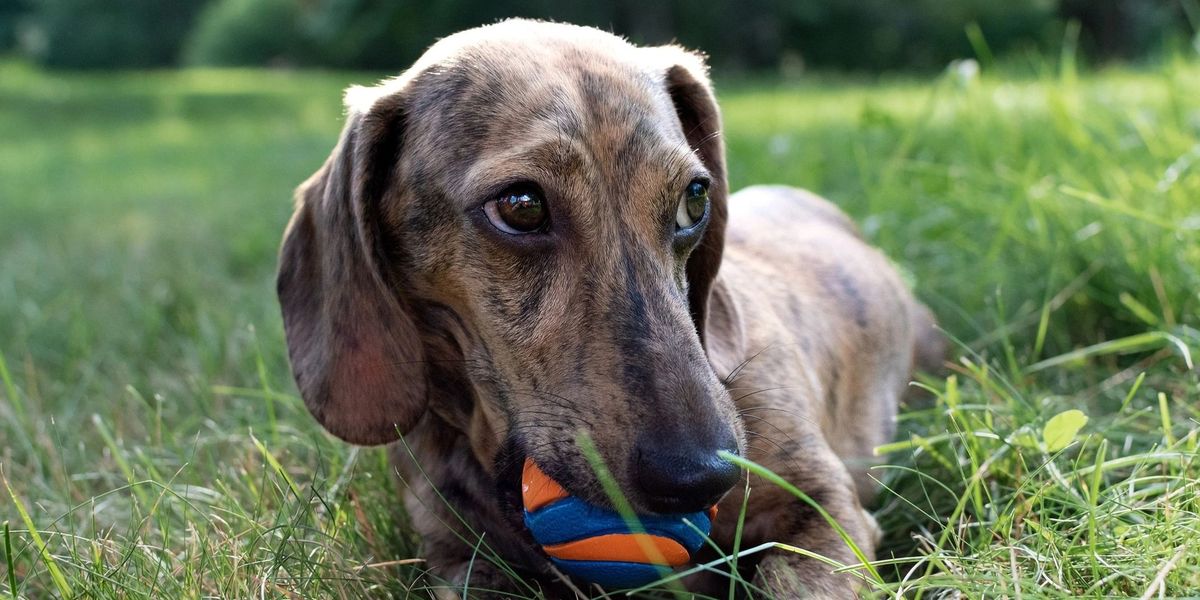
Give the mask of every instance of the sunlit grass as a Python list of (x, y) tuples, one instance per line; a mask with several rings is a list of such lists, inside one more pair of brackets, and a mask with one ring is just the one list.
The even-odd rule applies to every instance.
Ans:
[[(1147, 70), (1007, 78), (996, 75), (861, 83), (828, 79), (720, 88), (734, 187), (769, 181), (802, 185), (827, 195), (859, 219), (867, 236), (894, 257), (958, 343), (950, 377), (923, 381), (932, 399), (904, 411), (900, 436), (877, 475), (885, 487), (876, 515), (888, 534), (869, 585), (883, 595), (941, 597), (957, 590), (970, 597), (1180, 596), (1200, 594), (1200, 466), (1196, 465), (1200, 409), (1195, 368), (1200, 337), (1200, 66), (1167, 62)], [(405, 597), (444, 584), (425, 575), (381, 450), (354, 450), (322, 433), (296, 396), (288, 373), (272, 282), (276, 247), (291, 208), (289, 191), (324, 160), (341, 126), (340, 89), (376, 75), (235, 71), (50, 76), (17, 64), (0, 64), (0, 451), (0, 520), (8, 523), (0, 559), (0, 592), (22, 597)], [(1071, 408), (1085, 412), (1089, 421), (1064, 448), (1045, 444), (1049, 419)]]

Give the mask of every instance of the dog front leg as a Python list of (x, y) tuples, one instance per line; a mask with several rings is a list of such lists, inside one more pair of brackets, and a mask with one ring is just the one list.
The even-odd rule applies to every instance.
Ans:
[(425, 587), (433, 597), (451, 599), (466, 595), (472, 598), (515, 598), (536, 597), (540, 593), (547, 598), (574, 598), (575, 594), (553, 578), (547, 559), (522, 539), (516, 525), (495, 499), (495, 483), (485, 475), (461, 443), (442, 448), (417, 434), (408, 439), (412, 453), (397, 444), (392, 448), (391, 457), (400, 479), (402, 494), (411, 525), (420, 540), (420, 553), (429, 572)]
[[(778, 542), (799, 548), (844, 565), (860, 565), (862, 561), (830, 523), (811, 505), (772, 483), (752, 475), (750, 495), (742, 549), (767, 542)], [(867, 560), (873, 560), (875, 547), (880, 536), (874, 518), (862, 508), (852, 478), (844, 465), (828, 447), (821, 444), (819, 449), (810, 447), (801, 452), (782, 452), (756, 460), (794, 485), (822, 507), (838, 524)], [(783, 549), (772, 549), (760, 560), (751, 582), (769, 598), (855, 598), (864, 589), (860, 570), (834, 573), (837, 567), (807, 555)], [(723, 514), (736, 515), (740, 508), (741, 494), (731, 494), (721, 508)]]
[(457, 600), (464, 598), (463, 593), (466, 589), (466, 597), (494, 600), (530, 597), (567, 600), (577, 598), (586, 598), (565, 584), (542, 577), (532, 577), (516, 575), (480, 558), (474, 561), (464, 561), (452, 564), (444, 564), (436, 571), (445, 581), (429, 585), (432, 596), (438, 600)]

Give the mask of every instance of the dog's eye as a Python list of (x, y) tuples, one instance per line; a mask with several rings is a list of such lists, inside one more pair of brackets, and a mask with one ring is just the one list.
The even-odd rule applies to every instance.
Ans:
[(703, 180), (693, 180), (687, 187), (681, 197), (676, 213), (676, 222), (677, 230), (684, 230), (690, 228), (703, 219), (708, 209), (709, 201), (708, 186)]
[(507, 189), (494, 199), (484, 204), (483, 208), (490, 222), (501, 231), (512, 234), (532, 233), (544, 229), (548, 219), (546, 204), (539, 191), (531, 187), (520, 186)]

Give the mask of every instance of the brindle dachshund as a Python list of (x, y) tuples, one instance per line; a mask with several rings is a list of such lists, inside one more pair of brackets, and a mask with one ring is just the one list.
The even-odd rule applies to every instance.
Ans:
[[(572, 493), (600, 505), (609, 504), (576, 440), (585, 431), (638, 513), (687, 512), (721, 503), (711, 538), (727, 551), (731, 547), (747, 474), (717, 456), (719, 450), (741, 454), (792, 481), (836, 518), (859, 547), (872, 554), (878, 529), (863, 507), (875, 491), (867, 472), (873, 449), (893, 436), (896, 406), (917, 364), (938, 360), (938, 343), (929, 312), (914, 299), (886, 258), (863, 242), (844, 213), (811, 193), (785, 187), (752, 187), (729, 197), (720, 116), (701, 57), (673, 46), (642, 49), (597, 29), (514, 19), (454, 35), (435, 44), (410, 70), (376, 87), (349, 89), (347, 125), (326, 164), (298, 189), (296, 210), (283, 240), (278, 286), (292, 368), (305, 403), (324, 428), (351, 444), (392, 444), (406, 503), (430, 569), (450, 582), (500, 590), (515, 589), (499, 568), (472, 558), (479, 535), (509, 565), (526, 572), (552, 598), (568, 594), (522, 523), (518, 475), (527, 456)], [(753, 477), (741, 548), (780, 540), (852, 565), (860, 560), (808, 504)], [(855, 578), (799, 554), (780, 551), (741, 561), (754, 586), (778, 597), (855, 595)], [(695, 579), (696, 589), (728, 582)]]

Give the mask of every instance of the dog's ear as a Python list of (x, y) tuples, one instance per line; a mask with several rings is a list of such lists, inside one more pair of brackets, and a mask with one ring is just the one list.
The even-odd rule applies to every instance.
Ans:
[(378, 99), (365, 109), (352, 108), (339, 142), (321, 169), (298, 188), (296, 210), (284, 234), (277, 284), (292, 371), (307, 408), (327, 430), (348, 442), (367, 445), (391, 442), (414, 425), (424, 412), (427, 386), (420, 338), (398, 283), (381, 259), (380, 203), (392, 184), (402, 140), (403, 114), (399, 93)]
[(712, 176), (709, 192), (710, 202), (710, 220), (703, 237), (688, 259), (686, 270), (689, 288), (688, 297), (691, 315), (702, 342), (705, 343), (709, 299), (714, 281), (720, 265), (723, 251), (727, 213), (728, 182), (726, 176), (725, 153), (721, 125), (721, 117), (707, 73), (707, 68), (699, 55), (673, 47), (666, 47), (666, 56), (672, 59), (672, 64), (666, 70), (664, 82), (688, 143), (704, 164)]

